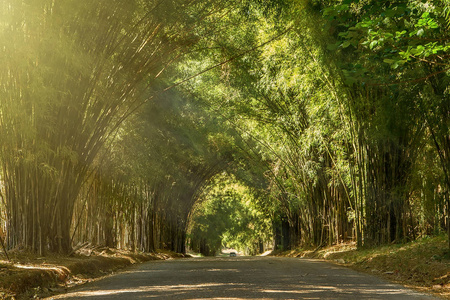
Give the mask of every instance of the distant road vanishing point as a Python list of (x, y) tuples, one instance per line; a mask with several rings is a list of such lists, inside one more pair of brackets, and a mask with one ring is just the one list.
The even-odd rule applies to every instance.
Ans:
[(316, 260), (289, 258), (259, 257), (230, 257), (228, 258), (204, 258), (182, 259), (166, 261), (152, 261), (132, 268), (125, 272), (99, 280), (71, 290), (68, 293), (48, 298), (49, 299), (82, 299), (86, 300), (97, 299), (359, 299), (396, 299), (438, 299), (429, 295), (423, 294), (383, 280), (373, 276), (361, 273), (342, 267)]

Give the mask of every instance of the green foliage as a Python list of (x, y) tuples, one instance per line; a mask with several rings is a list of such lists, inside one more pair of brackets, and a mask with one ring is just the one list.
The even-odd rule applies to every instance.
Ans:
[[(333, 51), (350, 52), (357, 53), (360, 64), (360, 70), (356, 73), (348, 69), (346, 74), (347, 82), (351, 84), (358, 81), (363, 84), (378, 82), (392, 83), (401, 81), (400, 78), (389, 77), (384, 75), (377, 76), (377, 72), (371, 72), (375, 66), (380, 69), (383, 63), (388, 65), (399, 76), (405, 76), (402, 81), (424, 77), (419, 71), (422, 67), (420, 63), (432, 66), (446, 66), (446, 57), (450, 49), (450, 45), (447, 36), (446, 14), (443, 10), (442, 0), (433, 1), (385, 1), (374, 3), (370, 1), (346, 1), (342, 4), (328, 7), (323, 10), (323, 15), (326, 20), (326, 30), (331, 30), (335, 26), (336, 43), (329, 44), (328, 49)], [(349, 45), (352, 49), (348, 50)]]
[(225, 244), (255, 252), (256, 245), (273, 237), (276, 247), (290, 248), (303, 244), (321, 245), (355, 239), (359, 246), (403, 241), (443, 230), (450, 202), (449, 83), (449, 0), (339, 1), (230, 1), (224, 0), (164, 1), (158, 4), (145, 1), (100, 1), (85, 3), (71, 1), (3, 1), (0, 5), (0, 133), (1, 195), (8, 219), (9, 247), (24, 246), (43, 253), (47, 246), (54, 251), (69, 251), (73, 240), (97, 239), (97, 243), (150, 250), (161, 247), (183, 252), (187, 228), (194, 206), (199, 205), (191, 225), (192, 247), (211, 255)]
[(255, 194), (247, 187), (241, 184), (233, 177), (224, 173), (215, 177), (210, 186), (205, 190), (199, 199), (199, 203), (192, 217), (189, 236), (192, 249), (206, 255), (216, 255), (222, 248), (227, 247), (245, 251), (252, 254), (257, 253), (260, 242), (261, 243), (270, 241), (271, 236), (270, 223), (270, 219), (255, 207)]

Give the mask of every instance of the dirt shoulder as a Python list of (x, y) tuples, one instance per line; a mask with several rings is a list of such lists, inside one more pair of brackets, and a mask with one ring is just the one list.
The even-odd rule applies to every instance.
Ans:
[(4, 255), (0, 255), (0, 299), (37, 299), (64, 292), (70, 287), (83, 284), (114, 273), (131, 265), (152, 260), (163, 260), (183, 257), (182, 255), (166, 251), (155, 253), (138, 253), (106, 248), (97, 248), (87, 249), (85, 248), (69, 257), (60, 255), (49, 255), (45, 257), (41, 257), (22, 251), (17, 251), (9, 253), (11, 261), (7, 261)]
[(356, 244), (344, 244), (313, 250), (300, 249), (272, 254), (276, 256), (301, 257), (323, 259), (361, 271), (383, 277), (391, 281), (399, 283), (411, 288), (436, 295), (445, 299), (450, 299), (450, 255), (447, 248), (448, 242), (445, 236), (429, 238), (422, 239), (406, 244), (398, 244), (368, 249), (356, 249)]

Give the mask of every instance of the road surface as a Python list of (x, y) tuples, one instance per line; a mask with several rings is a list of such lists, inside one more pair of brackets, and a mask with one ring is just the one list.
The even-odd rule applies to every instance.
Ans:
[(47, 299), (80, 299), (84, 300), (99, 299), (277, 299), (394, 299), (436, 299), (431, 297), (382, 280), (376, 277), (361, 273), (342, 267), (315, 260), (290, 258), (258, 257), (231, 257), (227, 258), (205, 258), (183, 259), (164, 261), (153, 261), (135, 267), (127, 271), (74, 289), (65, 294)]

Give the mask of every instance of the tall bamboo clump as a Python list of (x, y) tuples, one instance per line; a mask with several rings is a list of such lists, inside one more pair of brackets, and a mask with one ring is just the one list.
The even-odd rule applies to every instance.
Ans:
[(89, 2), (49, 1), (3, 1), (1, 5), (0, 50), (0, 155), (7, 213), (8, 247), (25, 247), (42, 254), (47, 250), (61, 252), (70, 252), (70, 230), (74, 206), (81, 188), (91, 173), (94, 160), (101, 149), (112, 136), (120, 123), (140, 104), (142, 92), (147, 86), (143, 81), (160, 72), (174, 47), (168, 40), (162, 44), (163, 20), (151, 16), (158, 14), (156, 7), (139, 6), (140, 1), (101, 1)]

